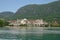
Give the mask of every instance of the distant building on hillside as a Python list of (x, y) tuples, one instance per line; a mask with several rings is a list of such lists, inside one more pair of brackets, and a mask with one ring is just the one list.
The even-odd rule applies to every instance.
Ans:
[(20, 20), (16, 19), (18, 20), (13, 20), (9, 21), (10, 24), (8, 25), (14, 25), (15, 26), (20, 25)]
[(38, 26), (44, 26), (48, 24), (48, 23), (43, 21), (43, 19), (38, 19), (34, 21), (33, 20), (33, 25), (36, 26), (40, 27)]

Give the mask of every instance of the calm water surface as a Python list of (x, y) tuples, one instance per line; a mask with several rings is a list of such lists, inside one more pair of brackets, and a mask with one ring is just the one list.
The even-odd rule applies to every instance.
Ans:
[(49, 28), (37, 27), (31, 27), (33, 28), (29, 27), (27, 28), (23, 28), (19, 30), (14, 29), (8, 30), (0, 30), (0, 40), (60, 40), (60, 28)]

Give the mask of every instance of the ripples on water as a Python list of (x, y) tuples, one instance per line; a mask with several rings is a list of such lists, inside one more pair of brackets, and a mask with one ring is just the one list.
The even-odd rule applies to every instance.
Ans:
[[(60, 40), (60, 30), (56, 30), (59, 29), (60, 29), (60, 28), (47, 28), (39, 27), (36, 27), (32, 28), (23, 28), (19, 30), (14, 30), (16, 29), (12, 30), (0, 30), (0, 40), (58, 40), (59, 39)], [(50, 30), (53, 29), (55, 30)]]

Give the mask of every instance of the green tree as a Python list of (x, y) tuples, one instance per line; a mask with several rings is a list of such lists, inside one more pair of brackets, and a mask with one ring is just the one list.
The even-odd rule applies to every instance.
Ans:
[(0, 27), (8, 26), (9, 24), (10, 23), (4, 20), (0, 20)]
[(4, 25), (4, 24), (3, 20), (0, 20), (0, 27), (3, 27)]

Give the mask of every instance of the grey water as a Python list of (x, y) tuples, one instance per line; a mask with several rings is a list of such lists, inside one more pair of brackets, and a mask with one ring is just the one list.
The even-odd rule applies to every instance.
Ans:
[(25, 28), (26, 27), (22, 28), (18, 30), (19, 29), (15, 29), (5, 30), (6, 29), (2, 30), (1, 28), (0, 33), (0, 40), (60, 40), (60, 28), (58, 27), (50, 27), (52, 28), (44, 27), (27, 27)]

